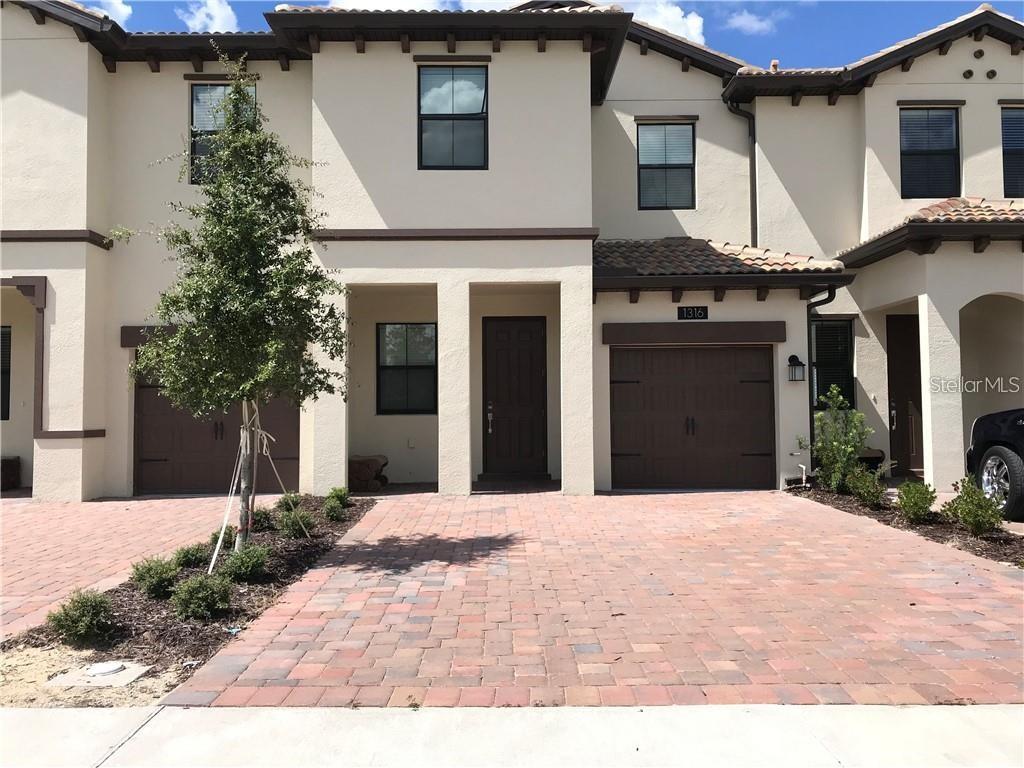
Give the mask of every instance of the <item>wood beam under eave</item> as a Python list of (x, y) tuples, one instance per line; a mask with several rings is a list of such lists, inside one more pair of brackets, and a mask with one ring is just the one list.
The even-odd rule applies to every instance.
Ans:
[(647, 40), (640, 40), (640, 54), (645, 57), (648, 53), (648, 44)]
[(108, 73), (116, 73), (116, 60), (114, 57), (106, 55), (102, 57), (102, 61), (105, 68)]
[(320, 38), (318, 34), (312, 31), (308, 36), (308, 43), (309, 49), (312, 54), (320, 53)]
[(991, 236), (978, 236), (973, 241), (973, 253), (982, 253), (987, 249), (991, 242)]
[(582, 37), (582, 51), (586, 53), (590, 53), (592, 48), (593, 42), (592, 33), (584, 33)]
[(502, 37), (499, 32), (493, 32), (492, 35), (492, 52), (497, 53), (501, 51)]
[(835, 106), (839, 100), (840, 94), (838, 91), (833, 91), (828, 94), (827, 100), (828, 106)]
[(146, 61), (151, 72), (154, 73), (160, 73), (160, 61), (159, 57), (155, 54), (146, 54)]
[(980, 42), (989, 32), (989, 25), (983, 25), (974, 31), (973, 38), (976, 42)]
[(769, 293), (769, 287), (765, 286), (758, 286), (756, 289), (756, 301), (761, 302), (766, 301)]
[(927, 254), (932, 254), (936, 252), (941, 244), (942, 240), (938, 237), (908, 242), (908, 250), (920, 255)]
[(636, 288), (632, 288), (628, 290), (629, 299), (629, 303), (634, 304), (638, 303), (639, 299), (639, 295), (640, 291)]
[(366, 41), (365, 36), (361, 33), (356, 33), (354, 37), (355, 46), (357, 54), (364, 54), (366, 49)]
[(724, 301), (727, 289), (724, 287), (717, 287), (713, 288), (714, 300), (716, 303)]
[(45, 24), (46, 18), (45, 14), (38, 8), (32, 5), (28, 5), (27, 7), (32, 17), (37, 25), (41, 25)]
[(691, 64), (691, 60), (689, 56), (684, 56), (681, 60), (681, 72), (688, 72)]
[(540, 53), (546, 52), (547, 35), (546, 32), (542, 31), (538, 33), (537, 42), (537, 51)]
[(79, 25), (72, 25), (74, 31), (78, 40), (81, 42), (85, 43), (89, 42), (89, 39), (87, 31)]
[(722, 86), (723, 88), (727, 87), (729, 83), (732, 78), (732, 76), (728, 74), (723, 74), (721, 80)]
[(939, 55), (944, 56), (948, 54), (953, 44), (953, 40), (946, 40), (938, 46), (938, 51)]
[(810, 300), (818, 291), (813, 285), (802, 285), (799, 289), (799, 299), (803, 301)]
[(204, 66), (204, 61), (199, 53), (192, 52), (189, 57), (194, 72), (199, 73), (203, 72)]
[(456, 37), (454, 32), (447, 32), (446, 35), (447, 52), (450, 54), (456, 53), (457, 49)]
[(1024, 49), (1024, 39), (1018, 38), (1011, 43), (1011, 55), (1015, 56), (1020, 54), (1022, 49)]
[(877, 78), (877, 72), (873, 72), (868, 75), (867, 79), (865, 80), (864, 87), (869, 88), (873, 86)]
[(791, 102), (792, 106), (799, 106), (802, 100), (803, 95), (802, 91), (798, 90), (791, 95)]
[(671, 291), (671, 299), (673, 303), (680, 303), (682, 299), (684, 290), (681, 288), (673, 288)]
[(909, 72), (911, 69), (915, 60), (915, 57), (909, 57), (901, 62), (901, 72)]
[(407, 54), (411, 52), (411, 39), (409, 33), (401, 33), (400, 36), (401, 53)]
[(286, 53), (279, 53), (278, 58), (279, 64), (282, 71), (290, 71), (290, 59)]

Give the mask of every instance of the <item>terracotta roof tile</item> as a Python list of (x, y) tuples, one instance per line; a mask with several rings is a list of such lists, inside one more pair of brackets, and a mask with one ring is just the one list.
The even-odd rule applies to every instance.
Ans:
[(593, 262), (596, 269), (648, 276), (682, 275), (774, 274), (779, 273), (842, 272), (843, 266), (838, 261), (823, 260), (739, 244), (713, 242), (701, 239), (685, 237), (672, 237), (654, 240), (597, 240), (593, 247)]
[(321, 6), (298, 6), (286, 4), (281, 4), (274, 7), (274, 12), (327, 13), (428, 13), (438, 15), (484, 15), (504, 13), (542, 14), (561, 13), (575, 14), (584, 13), (622, 13), (623, 9), (616, 5), (590, 5), (571, 7), (549, 8), (501, 8), (482, 10), (435, 9), (431, 10), (415, 9), (404, 9), (397, 6), (392, 9), (366, 9), (355, 7)]
[(1012, 200), (1003, 199), (967, 198), (959, 197), (945, 200), (923, 208), (906, 218), (904, 222), (956, 222), (975, 223), (1001, 221), (1024, 222), (1024, 206)]

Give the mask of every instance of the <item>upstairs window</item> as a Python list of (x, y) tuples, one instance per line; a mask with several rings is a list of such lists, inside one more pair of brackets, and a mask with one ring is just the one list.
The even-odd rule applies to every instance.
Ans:
[(693, 209), (695, 205), (694, 156), (694, 124), (641, 124), (637, 126), (638, 136), (638, 205), (641, 210), (662, 209)]
[(482, 170), (487, 168), (488, 123), (487, 67), (454, 67), (424, 66), (419, 68), (419, 168), (443, 170)]
[[(209, 170), (204, 161), (211, 151), (210, 138), (223, 128), (224, 121), (221, 106), (230, 88), (228, 84), (197, 84), (191, 84), (190, 135), (190, 184), (201, 184)], [(255, 87), (249, 87), (252, 97), (255, 101)]]
[(394, 414), (433, 414), (437, 412), (437, 357), (436, 323), (379, 323), (377, 327), (377, 413), (381, 415)]
[(1011, 198), (1019, 198), (1024, 197), (1024, 108), (1002, 108), (1003, 181), (1004, 185), (1004, 197)]
[(853, 340), (852, 319), (812, 319), (810, 323), (811, 337), (811, 381), (813, 406), (817, 411), (825, 407), (820, 398), (825, 395), (833, 384), (838, 385), (843, 395), (852, 408), (855, 404), (855, 393), (853, 369)]
[(959, 196), (961, 191), (958, 119), (958, 112), (954, 109), (913, 109), (900, 109), (901, 181), (901, 197), (905, 199), (928, 198), (945, 198)]

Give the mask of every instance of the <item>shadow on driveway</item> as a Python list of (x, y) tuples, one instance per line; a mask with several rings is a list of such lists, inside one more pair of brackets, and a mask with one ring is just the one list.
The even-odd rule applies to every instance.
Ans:
[(412, 537), (386, 537), (370, 542), (361, 542), (347, 545), (341, 544), (321, 561), (321, 567), (334, 567), (341, 566), (361, 572), (384, 572), (392, 575), (407, 572), (425, 564), (436, 562), (451, 565), (467, 565), (487, 558), (497, 552), (504, 551), (520, 541), (516, 534), (509, 534), (463, 538), (450, 538), (432, 534)]

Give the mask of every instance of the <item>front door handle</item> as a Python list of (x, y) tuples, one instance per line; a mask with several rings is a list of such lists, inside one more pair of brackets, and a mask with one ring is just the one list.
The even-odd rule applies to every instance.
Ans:
[(493, 402), (488, 402), (487, 412), (488, 430), (488, 434), (493, 434)]

